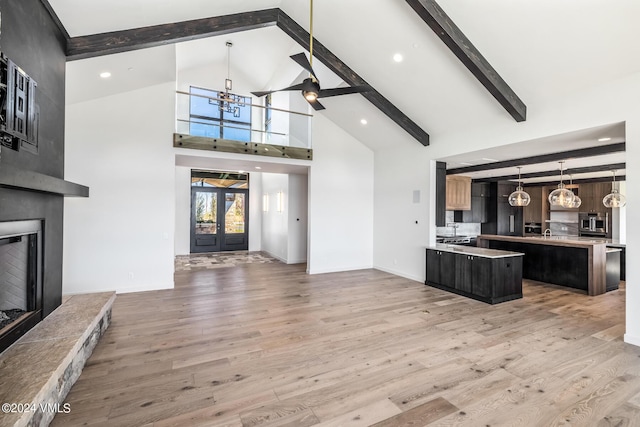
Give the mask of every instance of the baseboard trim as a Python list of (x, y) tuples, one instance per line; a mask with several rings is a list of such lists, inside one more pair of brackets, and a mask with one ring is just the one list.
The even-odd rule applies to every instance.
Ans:
[(419, 277), (411, 275), (394, 270), (381, 267), (374, 267), (375, 269), (388, 273), (408, 279), (422, 283), (424, 283), (425, 279), (424, 277)]
[(311, 275), (316, 274), (322, 274), (342, 272), (361, 270), (372, 269), (374, 266), (368, 265), (366, 266), (355, 266), (335, 268), (319, 269), (307, 269), (307, 273)]
[(640, 337), (634, 336), (632, 336), (628, 334), (624, 334), (624, 342), (632, 345), (640, 347)]

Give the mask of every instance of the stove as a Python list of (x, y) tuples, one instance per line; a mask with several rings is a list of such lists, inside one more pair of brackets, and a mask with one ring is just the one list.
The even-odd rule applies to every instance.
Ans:
[(436, 242), (438, 243), (449, 244), (466, 244), (471, 243), (471, 237), (469, 236), (436, 236)]

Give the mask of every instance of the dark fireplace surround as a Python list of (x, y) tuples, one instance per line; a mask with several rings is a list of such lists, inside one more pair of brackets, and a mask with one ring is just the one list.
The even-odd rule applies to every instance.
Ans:
[[(0, 0), (1, 29), (0, 36), (0, 73), (5, 95), (0, 95), (6, 102), (2, 104), (6, 109), (13, 99), (14, 109), (4, 112), (0, 125), (0, 236), (5, 236), (4, 247), (18, 244), (27, 245), (31, 253), (24, 265), (37, 266), (25, 275), (24, 293), (29, 294), (28, 302), (24, 304), (27, 314), (17, 325), (9, 325), (11, 341), (53, 312), (62, 302), (63, 236), (64, 197), (89, 197), (89, 188), (64, 180), (64, 153), (66, 33), (48, 7), (48, 2), (39, 0)], [(21, 223), (39, 224), (39, 231), (15, 231)], [(0, 350), (10, 341), (2, 337)], [(12, 110), (13, 120), (6, 117)], [(0, 311), (5, 309), (4, 304), (0, 304)]]
[(34, 326), (43, 319), (42, 300), (42, 282), (43, 261), (42, 257), (43, 239), (42, 220), (26, 220), (22, 221), (8, 221), (0, 222), (0, 326), (0, 353), (7, 348)]

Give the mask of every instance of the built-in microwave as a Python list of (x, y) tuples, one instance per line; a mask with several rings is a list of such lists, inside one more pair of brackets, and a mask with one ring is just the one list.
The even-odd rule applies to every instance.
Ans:
[(592, 213), (579, 213), (579, 231), (580, 235), (595, 236), (606, 236), (608, 233), (608, 214)]

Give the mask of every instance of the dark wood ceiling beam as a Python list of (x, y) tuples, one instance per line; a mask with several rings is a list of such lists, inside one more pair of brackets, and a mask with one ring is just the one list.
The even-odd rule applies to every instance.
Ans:
[(186, 21), (118, 31), (70, 38), (67, 43), (67, 60), (75, 60), (153, 47), (191, 40), (221, 35), (277, 25), (278, 8)]
[[(573, 180), (573, 184), (580, 184), (604, 182), (612, 182), (612, 177), (607, 178), (603, 177), (598, 178), (589, 178), (585, 179)], [(529, 183), (527, 184), (523, 183), (523, 186), (525, 189), (529, 187), (550, 186), (557, 186), (559, 181), (548, 181), (546, 182), (541, 182)], [(626, 181), (626, 175), (622, 175), (620, 176), (616, 176), (616, 182), (621, 181)], [(565, 185), (569, 182), (565, 181)]]
[[(351, 86), (364, 85), (371, 87), (371, 91), (360, 93), (363, 96), (417, 140), (424, 146), (429, 146), (429, 134), (426, 132), (383, 96), (321, 43), (314, 37), (314, 57), (319, 60), (344, 81)], [(278, 16), (278, 27), (304, 48), (308, 51), (309, 47), (310, 34), (284, 12), (280, 10)]]
[[(569, 176), (572, 175), (600, 172), (606, 171), (610, 172), (614, 170), (621, 170), (626, 169), (626, 163), (616, 163), (614, 164), (596, 165), (592, 166), (568, 169), (564, 170), (564, 176), (567, 182), (569, 181)], [(554, 176), (560, 176), (560, 169), (555, 170), (543, 171), (521, 174), (521, 180), (536, 178)], [(473, 180), (476, 182), (488, 182), (510, 180), (518, 180), (518, 174), (510, 174), (512, 175), (497, 176), (485, 179)]]
[(626, 147), (626, 142), (597, 146), (567, 151), (534, 156), (522, 158), (457, 168), (447, 169), (447, 175), (460, 174), (512, 167), (523, 166), (556, 161), (567, 160), (573, 158), (582, 158), (602, 155), (625, 151)]
[[(67, 42), (67, 60), (81, 59), (153, 47), (185, 41), (276, 25), (284, 32), (307, 50), (309, 50), (309, 33), (280, 9), (269, 9), (260, 11), (250, 12), (126, 30), (71, 38)], [(424, 146), (429, 145), (429, 135), (420, 127), (323, 45), (314, 39), (314, 56), (350, 85), (368, 85), (372, 90), (361, 94), (369, 101)]]
[(526, 106), (516, 94), (455, 24), (451, 19), (434, 0), (405, 0), (422, 19), (447, 46), (451, 51), (495, 98), (509, 113), (517, 122), (526, 121)]

